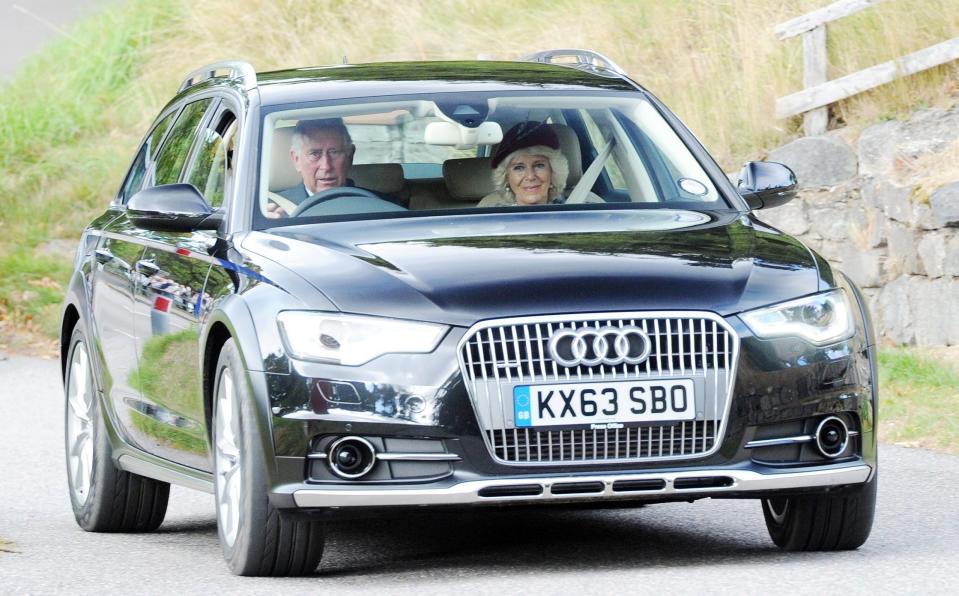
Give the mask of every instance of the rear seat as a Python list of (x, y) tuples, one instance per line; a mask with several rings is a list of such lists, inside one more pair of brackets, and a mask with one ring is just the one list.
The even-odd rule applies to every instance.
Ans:
[(434, 200), (435, 207), (422, 207), (426, 208), (459, 208), (473, 206), (481, 199), (494, 190), (491, 176), (490, 157), (466, 158), (448, 159), (443, 164), (443, 193), (447, 198), (443, 200)]
[(467, 203), (450, 198), (447, 187), (443, 180), (421, 180), (409, 181), (408, 185), (410, 196), (409, 209), (414, 210), (439, 209), (453, 209), (471, 206)]

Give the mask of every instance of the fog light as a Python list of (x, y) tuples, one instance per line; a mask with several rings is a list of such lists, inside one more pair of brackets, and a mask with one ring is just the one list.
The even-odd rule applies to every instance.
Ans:
[(831, 416), (822, 420), (819, 424), (815, 434), (817, 447), (821, 454), (828, 458), (834, 458), (838, 457), (845, 451), (848, 444), (849, 433), (846, 424), (841, 418), (835, 416)]
[(342, 478), (352, 480), (360, 478), (371, 471), (376, 462), (375, 449), (369, 441), (360, 437), (343, 437), (331, 443), (327, 450), (330, 467), (333, 473)]

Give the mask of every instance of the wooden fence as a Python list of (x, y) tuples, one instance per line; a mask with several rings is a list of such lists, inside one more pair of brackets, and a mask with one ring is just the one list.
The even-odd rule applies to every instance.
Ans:
[(776, 102), (776, 118), (785, 118), (804, 113), (804, 134), (808, 136), (823, 134), (827, 130), (828, 116), (828, 105), (899, 78), (959, 59), (959, 37), (932, 46), (896, 59), (832, 80), (827, 77), (828, 64), (826, 40), (826, 24), (878, 4), (884, 0), (840, 0), (825, 7), (778, 25), (774, 30), (778, 39), (783, 40), (802, 34), (804, 63), (803, 90), (780, 98)]

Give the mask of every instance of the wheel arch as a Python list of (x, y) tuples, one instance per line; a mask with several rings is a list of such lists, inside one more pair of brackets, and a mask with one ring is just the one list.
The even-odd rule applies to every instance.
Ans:
[(865, 345), (864, 352), (868, 362), (871, 392), (867, 420), (863, 420), (864, 428), (863, 452), (864, 456), (870, 463), (873, 469), (871, 478), (875, 477), (878, 464), (878, 437), (879, 401), (878, 342), (867, 299), (860, 289), (845, 272), (839, 272), (853, 296), (858, 316), (857, 327), (861, 326), (861, 331), (865, 337)]
[(214, 373), (223, 345), (232, 337), (230, 330), (222, 321), (216, 321), (212, 325), (207, 335), (206, 342), (203, 352), (202, 371), (202, 385), (205, 422), (208, 436), (208, 440), (212, 441), (212, 404), (215, 378)]
[(88, 340), (91, 344), (89, 352), (93, 362), (93, 368), (94, 378), (98, 388), (103, 387), (100, 377), (101, 371), (100, 355), (97, 349), (95, 338), (90, 327), (90, 304), (88, 298), (86, 279), (82, 271), (75, 271), (68, 286), (60, 320), (59, 348), (61, 380), (65, 380), (66, 369), (72, 335), (78, 325), (82, 325)]
[[(265, 391), (257, 391), (258, 378), (254, 378), (256, 371), (261, 371), (263, 362), (253, 319), (246, 304), (239, 296), (232, 295), (220, 302), (211, 313), (205, 325), (201, 339), (202, 352), (201, 361), (204, 413), (208, 438), (212, 441), (213, 408), (216, 366), (223, 347), (229, 339), (234, 339), (237, 350), (244, 367), (245, 376), (250, 384), (253, 396), (265, 396)], [(263, 399), (257, 398), (257, 411), (261, 413), (261, 420), (269, 425), (268, 406)]]
[(61, 328), (59, 342), (59, 346), (61, 370), (61, 379), (65, 379), (67, 363), (67, 359), (69, 355), (70, 345), (73, 332), (80, 320), (80, 315), (78, 310), (74, 304), (68, 303), (65, 307), (61, 321)]

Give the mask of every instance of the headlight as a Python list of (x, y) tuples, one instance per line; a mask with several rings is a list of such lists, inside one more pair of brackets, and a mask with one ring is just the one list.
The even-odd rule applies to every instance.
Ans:
[(361, 365), (379, 356), (390, 353), (428, 353), (434, 349), (449, 328), (443, 325), (376, 317), (302, 311), (284, 311), (278, 314), (278, 325), (286, 348), (294, 358), (326, 362), (350, 366)]
[(741, 314), (742, 319), (758, 338), (771, 338), (789, 336), (798, 336), (818, 345), (824, 345), (837, 342), (851, 337), (855, 330), (851, 307), (844, 290), (836, 289), (827, 292), (751, 311)]

